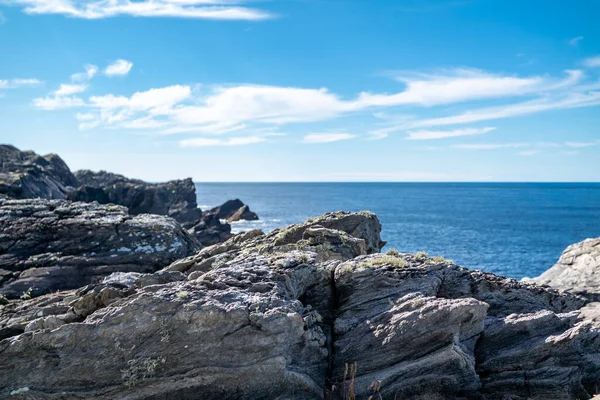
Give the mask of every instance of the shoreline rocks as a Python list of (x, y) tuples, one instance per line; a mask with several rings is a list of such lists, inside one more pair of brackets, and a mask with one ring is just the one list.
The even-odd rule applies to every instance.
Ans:
[(34, 296), (52, 291), (77, 288), (92, 283), (113, 272), (152, 272), (168, 265), (174, 261), (198, 251), (202, 246), (171, 218), (146, 214), (131, 216), (125, 207), (113, 205), (100, 205), (96, 203), (75, 203), (64, 200), (51, 200), (39, 199), (16, 200), (0, 199), (0, 293), (9, 298), (16, 298), (25, 293)]
[(228, 222), (232, 222), (242, 220), (246, 220), (251, 221), (259, 219), (257, 215), (246, 205), (239, 199), (231, 200), (226, 202), (220, 206), (214, 208), (206, 212), (205, 211), (205, 215), (213, 215), (217, 218), (221, 220), (225, 220)]
[(0, 310), (0, 397), (27, 388), (26, 396), (37, 399), (157, 399), (172, 398), (213, 400), (232, 398), (330, 399), (369, 398), (421, 400), (430, 399), (586, 399), (600, 391), (600, 333), (593, 321), (580, 320), (579, 310), (587, 303), (582, 297), (478, 271), (472, 271), (438, 258), (392, 252), (381, 254), (381, 226), (376, 216), (368, 212), (348, 213), (331, 213), (267, 234), (257, 230), (239, 234), (225, 242), (205, 248), (154, 273), (115, 274), (98, 283), (64, 293), (54, 293), (24, 301), (11, 301)]
[(581, 295), (595, 301), (600, 301), (600, 238), (594, 238), (570, 245), (564, 251), (555, 265), (538, 277), (529, 279), (524, 279), (524, 281), (550, 286), (558, 289)]
[(197, 203), (195, 183), (190, 178), (159, 183), (151, 183), (104, 171), (95, 172), (88, 170), (77, 171), (73, 174), (65, 162), (56, 153), (42, 157), (31, 151), (21, 151), (11, 145), (0, 145), (0, 198), (24, 198), (67, 199), (76, 202), (122, 205), (126, 207), (131, 215), (150, 214), (164, 215), (175, 219), (204, 245), (210, 245), (225, 241), (231, 237), (231, 226), (220, 221), (257, 220), (258, 216), (239, 200), (231, 200), (218, 207), (203, 213)]
[(10, 145), (0, 145), (0, 195), (18, 199), (39, 197), (53, 199), (65, 199), (69, 191), (77, 185), (77, 179), (71, 172), (65, 162), (57, 154), (51, 154), (44, 156), (40, 156), (31, 151), (21, 151)]

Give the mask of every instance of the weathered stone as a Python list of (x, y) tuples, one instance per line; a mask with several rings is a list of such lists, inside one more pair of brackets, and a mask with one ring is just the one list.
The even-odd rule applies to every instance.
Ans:
[(201, 246), (171, 218), (154, 215), (131, 216), (123, 206), (74, 203), (62, 200), (40, 200), (0, 200), (0, 269), (12, 272), (4, 275), (0, 284), (0, 293), (14, 299), (31, 290), (30, 295), (37, 295), (51, 291), (76, 288), (100, 280), (113, 272), (153, 272), (180, 258), (195, 253)]
[(246, 205), (239, 199), (231, 200), (226, 202), (220, 206), (213, 208), (205, 213), (213, 215), (222, 220), (226, 220), (230, 222), (242, 220), (259, 220), (258, 216)]
[(527, 281), (550, 286), (574, 293), (578, 293), (587, 297), (592, 300), (600, 301), (600, 238), (595, 238), (576, 243), (567, 247), (560, 257), (557, 263), (537, 278), (529, 279), (524, 279)]
[[(266, 235), (256, 230), (201, 250), (198, 254), (176, 262), (158, 273), (138, 275), (132, 286), (130, 276), (117, 275), (103, 283), (67, 293), (54, 293), (23, 302), (15, 300), (0, 308), (0, 366), (0, 397), (24, 388), (32, 399), (106, 399), (223, 398), (254, 399), (392, 399), (425, 400), (586, 399), (600, 390), (600, 333), (594, 321), (580, 321), (585, 298), (457, 266), (450, 262), (405, 254), (369, 254), (380, 241), (378, 221), (369, 214), (337, 214), (316, 218), (330, 225), (310, 222)], [(327, 252), (317, 251), (325, 244)]]
[(31, 151), (21, 151), (11, 145), (0, 145), (0, 195), (18, 199), (31, 198), (65, 199), (70, 188), (77, 185), (77, 180), (62, 159), (57, 154), (50, 154), (46, 156), (41, 156)]
[(191, 178), (155, 184), (123, 177), (123, 176), (102, 171), (96, 172), (85, 170), (75, 172), (81, 187), (69, 193), (68, 198), (73, 201), (91, 202), (96, 201), (101, 204), (111, 203), (126, 206), (131, 214), (135, 215), (142, 214), (152, 214), (165, 215), (173, 218), (188, 228), (196, 224), (202, 218), (202, 213), (197, 204), (195, 186)]

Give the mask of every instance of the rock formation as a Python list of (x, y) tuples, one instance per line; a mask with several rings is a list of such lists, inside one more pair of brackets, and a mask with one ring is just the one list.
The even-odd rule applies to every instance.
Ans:
[(594, 239), (589, 239), (571, 245), (566, 248), (555, 265), (536, 278), (525, 280), (539, 284), (548, 285), (566, 291), (580, 294), (600, 302), (600, 238)]
[(453, 265), (444, 259), (393, 252), (381, 255), (380, 225), (376, 215), (365, 213), (332, 213), (266, 235), (258, 230), (246, 232), (180, 260), (153, 274), (120, 273), (109, 276), (104, 281), (75, 291), (56, 293), (0, 306), (0, 397), (16, 394), (34, 399), (275, 399), (396, 399), (586, 399), (600, 390), (600, 336), (593, 322), (578, 320), (578, 309), (585, 304), (584, 298)]
[(213, 215), (222, 220), (227, 220), (228, 222), (232, 222), (242, 220), (248, 220), (250, 221), (259, 219), (257, 215), (246, 205), (239, 199), (231, 200), (226, 202), (220, 206), (214, 208), (204, 213), (206, 214)]
[(57, 154), (51, 154), (44, 156), (40, 156), (31, 151), (21, 151), (11, 145), (0, 145), (0, 195), (17, 199), (31, 198), (64, 199), (71, 188), (77, 185), (77, 180), (63, 160)]
[(111, 203), (126, 206), (132, 215), (145, 214), (151, 214), (166, 215), (175, 219), (187, 228), (194, 226), (202, 217), (202, 211), (198, 208), (194, 183), (190, 178), (155, 184), (147, 183), (139, 180), (129, 179), (119, 175), (101, 171), (97, 173), (85, 170), (75, 172), (81, 187), (69, 193), (68, 198), (73, 201), (91, 202), (96, 201), (102, 204)]
[(16, 298), (25, 293), (29, 296), (60, 290), (77, 288), (99, 280), (115, 271), (152, 272), (196, 251), (202, 246), (171, 218), (155, 215), (130, 216), (125, 207), (92, 203), (74, 203), (63, 200), (14, 200), (0, 199), (0, 293), (10, 298)]
[(0, 198), (10, 198), (25, 199), (30, 198), (67, 199), (77, 202), (97, 202), (101, 204), (113, 204), (125, 206), (131, 215), (148, 214), (166, 215), (175, 219), (204, 245), (210, 245), (222, 242), (231, 237), (231, 226), (220, 221), (257, 220), (258, 216), (239, 200), (232, 200), (204, 213), (198, 207), (195, 186), (191, 178), (160, 183), (150, 183), (104, 171), (95, 172), (88, 170), (80, 170), (72, 174), (69, 168), (59, 156), (52, 154), (42, 157), (31, 151), (21, 151), (11, 145), (0, 145)]

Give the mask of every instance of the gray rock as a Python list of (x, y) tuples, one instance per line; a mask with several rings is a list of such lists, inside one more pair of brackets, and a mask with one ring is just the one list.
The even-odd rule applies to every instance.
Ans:
[(228, 222), (232, 222), (242, 220), (259, 220), (258, 216), (246, 205), (239, 199), (231, 200), (226, 202), (220, 206), (214, 208), (206, 212), (205, 214), (213, 215), (222, 220), (227, 220)]
[(63, 160), (57, 154), (50, 154), (46, 156), (41, 156), (31, 151), (21, 151), (11, 145), (0, 145), (0, 197), (4, 196), (17, 199), (31, 198), (64, 199), (71, 187), (77, 185), (77, 180)]
[[(139, 399), (343, 399), (483, 399), (588, 399), (600, 386), (600, 337), (597, 325), (580, 319), (585, 299), (547, 287), (540, 287), (456, 266), (450, 262), (404, 254), (373, 254), (380, 244), (378, 220), (371, 214), (336, 213), (267, 235), (253, 230), (176, 262), (158, 273), (139, 276), (134, 286), (123, 285), (117, 280), (65, 293), (54, 293), (26, 301), (10, 301), (0, 312), (0, 372), (0, 397), (27, 386), (27, 396), (37, 399), (111, 399), (116, 398)], [(150, 285), (139, 284), (146, 278)]]
[(578, 293), (596, 301), (600, 300), (600, 238), (595, 238), (576, 243), (567, 247), (560, 257), (557, 263), (537, 278), (529, 279), (524, 279), (527, 281), (550, 286), (574, 293)]
[(173, 219), (155, 215), (130, 216), (124, 207), (91, 203), (74, 203), (63, 200), (0, 200), (0, 272), (0, 294), (15, 299), (31, 289), (30, 295), (37, 295), (51, 291), (77, 288), (93, 282), (97, 282), (113, 272), (153, 272), (168, 265), (176, 260), (194, 253), (200, 249), (200, 245)]
[(94, 172), (87, 170), (75, 172), (81, 187), (70, 192), (68, 196), (69, 200), (76, 201), (91, 202), (96, 201), (101, 204), (114, 204), (126, 206), (132, 215), (145, 214), (152, 214), (165, 215), (173, 218), (188, 228), (196, 224), (202, 218), (202, 213), (197, 204), (195, 186), (191, 178), (154, 184), (138, 180), (125, 178), (124, 176), (110, 173), (104, 171)]

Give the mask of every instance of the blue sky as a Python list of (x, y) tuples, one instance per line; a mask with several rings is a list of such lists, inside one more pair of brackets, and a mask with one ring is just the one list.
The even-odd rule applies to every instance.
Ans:
[(147, 180), (158, 181), (192, 176), (196, 181), (600, 181), (600, 1), (384, 0), (135, 0), (0, 0), (0, 141), (42, 153), (56, 152), (74, 168), (104, 169)]

